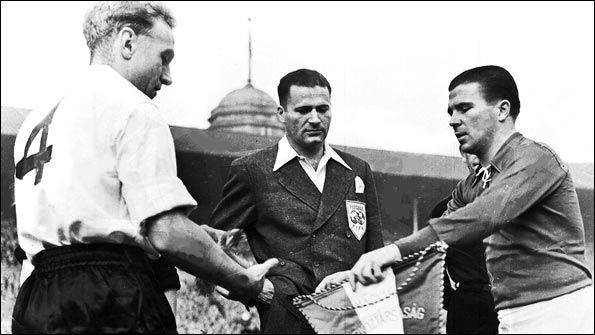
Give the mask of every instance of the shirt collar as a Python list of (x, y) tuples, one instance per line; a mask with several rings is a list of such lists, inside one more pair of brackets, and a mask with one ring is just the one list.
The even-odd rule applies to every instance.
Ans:
[[(272, 171), (276, 171), (296, 157), (301, 157), (290, 144), (285, 134), (278, 143), (278, 150), (274, 166)], [(331, 158), (342, 165), (349, 170), (352, 170), (350, 166), (340, 157), (332, 147), (325, 142), (324, 147), (324, 152), (322, 161), (325, 156), (329, 156), (329, 160)]]
[(93, 64), (89, 66), (89, 71), (93, 74), (99, 76), (108, 76), (113, 78), (117, 78), (121, 81), (125, 81), (132, 85), (132, 84), (121, 75), (114, 69), (111, 66), (103, 64)]
[[(89, 70), (93, 79), (96, 80), (109, 81), (112, 88), (123, 89), (129, 90), (122, 94), (134, 94), (146, 101), (151, 101), (151, 99), (142, 92), (128, 80), (112, 67), (108, 65), (102, 64), (93, 64), (89, 66)], [(115, 82), (118, 82), (120, 86), (114, 86)]]
[(524, 136), (519, 132), (515, 132), (505, 141), (499, 149), (491, 160), (490, 165), (500, 173), (502, 172), (503, 160), (507, 156), (509, 151), (515, 148), (519, 140)]
[(507, 156), (508, 152), (516, 146), (518, 141), (524, 136), (519, 132), (515, 132), (505, 141), (499, 149), (494, 157), (490, 160), (490, 164), (486, 167), (487, 171), (481, 171), (482, 167), (480, 166), (477, 167), (474, 172), (475, 176), (473, 180), (472, 185), (473, 186), (480, 180), (484, 177), (487, 172), (489, 177), (490, 173), (489, 169), (493, 169), (500, 173), (502, 172), (503, 160)]

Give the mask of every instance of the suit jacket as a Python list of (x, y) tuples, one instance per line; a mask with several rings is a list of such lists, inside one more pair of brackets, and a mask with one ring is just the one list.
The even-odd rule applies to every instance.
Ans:
[[(236, 228), (244, 228), (256, 261), (262, 262), (270, 258), (279, 258), (280, 265), (270, 271), (267, 277), (275, 286), (275, 293), (271, 305), (257, 304), (261, 320), (261, 330), (266, 333), (304, 333), (313, 332), (301, 314), (292, 304), (291, 299), (298, 295), (311, 293), (324, 277), (333, 273), (350, 269), (363, 253), (383, 246), (381, 223), (374, 180), (369, 164), (355, 156), (335, 150), (352, 169), (352, 171), (332, 159), (327, 162), (325, 182), (322, 195), (295, 158), (273, 173), (273, 169), (279, 145), (274, 145), (233, 161), (220, 203), (216, 207), (211, 218), (211, 226), (225, 230)], [(364, 203), (366, 214), (366, 231), (359, 240), (350, 229), (347, 210), (347, 200)], [(356, 193), (355, 184), (356, 175), (363, 179), (365, 187), (363, 193)]]

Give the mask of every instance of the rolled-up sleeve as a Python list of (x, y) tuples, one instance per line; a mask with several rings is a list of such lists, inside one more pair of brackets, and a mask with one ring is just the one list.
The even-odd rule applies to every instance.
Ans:
[(122, 181), (122, 194), (132, 220), (140, 223), (148, 218), (169, 210), (180, 208), (186, 211), (190, 211), (196, 206), (196, 202), (189, 193), (184, 185), (177, 175), (175, 152), (172, 135), (167, 124), (160, 115), (156, 107), (151, 104), (141, 104), (130, 114), (124, 130), (116, 143), (117, 167), (118, 178)]

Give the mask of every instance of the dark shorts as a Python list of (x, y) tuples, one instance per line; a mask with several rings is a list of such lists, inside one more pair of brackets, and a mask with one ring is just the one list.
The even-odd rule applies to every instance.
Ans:
[(135, 247), (112, 244), (90, 244), (86, 245), (64, 246), (41, 251), (32, 261), (36, 268), (20, 289), (13, 312), (12, 327), (14, 333), (176, 333), (176, 325), (175, 318), (168, 303), (142, 250)]
[(499, 323), (495, 309), (493, 298), (491, 294), (489, 285), (469, 285), (467, 286), (461, 286), (455, 290), (450, 298), (448, 309), (446, 330), (448, 334), (497, 334)]

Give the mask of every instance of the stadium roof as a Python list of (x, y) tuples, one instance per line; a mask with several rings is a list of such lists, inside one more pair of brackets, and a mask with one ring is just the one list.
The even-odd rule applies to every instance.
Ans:
[[(334, 145), (330, 144), (335, 148), (350, 153), (367, 161), (374, 171), (385, 173), (410, 176), (418, 176), (459, 180), (466, 175), (466, 169), (460, 157), (401, 152)], [(235, 156), (274, 144), (276, 139), (263, 136), (172, 126), (171, 127), (177, 151), (192, 152), (192, 151)], [(29, 110), (20, 108), (1, 106), (1, 135), (15, 135)], [(594, 163), (581, 163), (577, 164), (569, 163), (570, 169), (576, 188), (594, 189)]]

